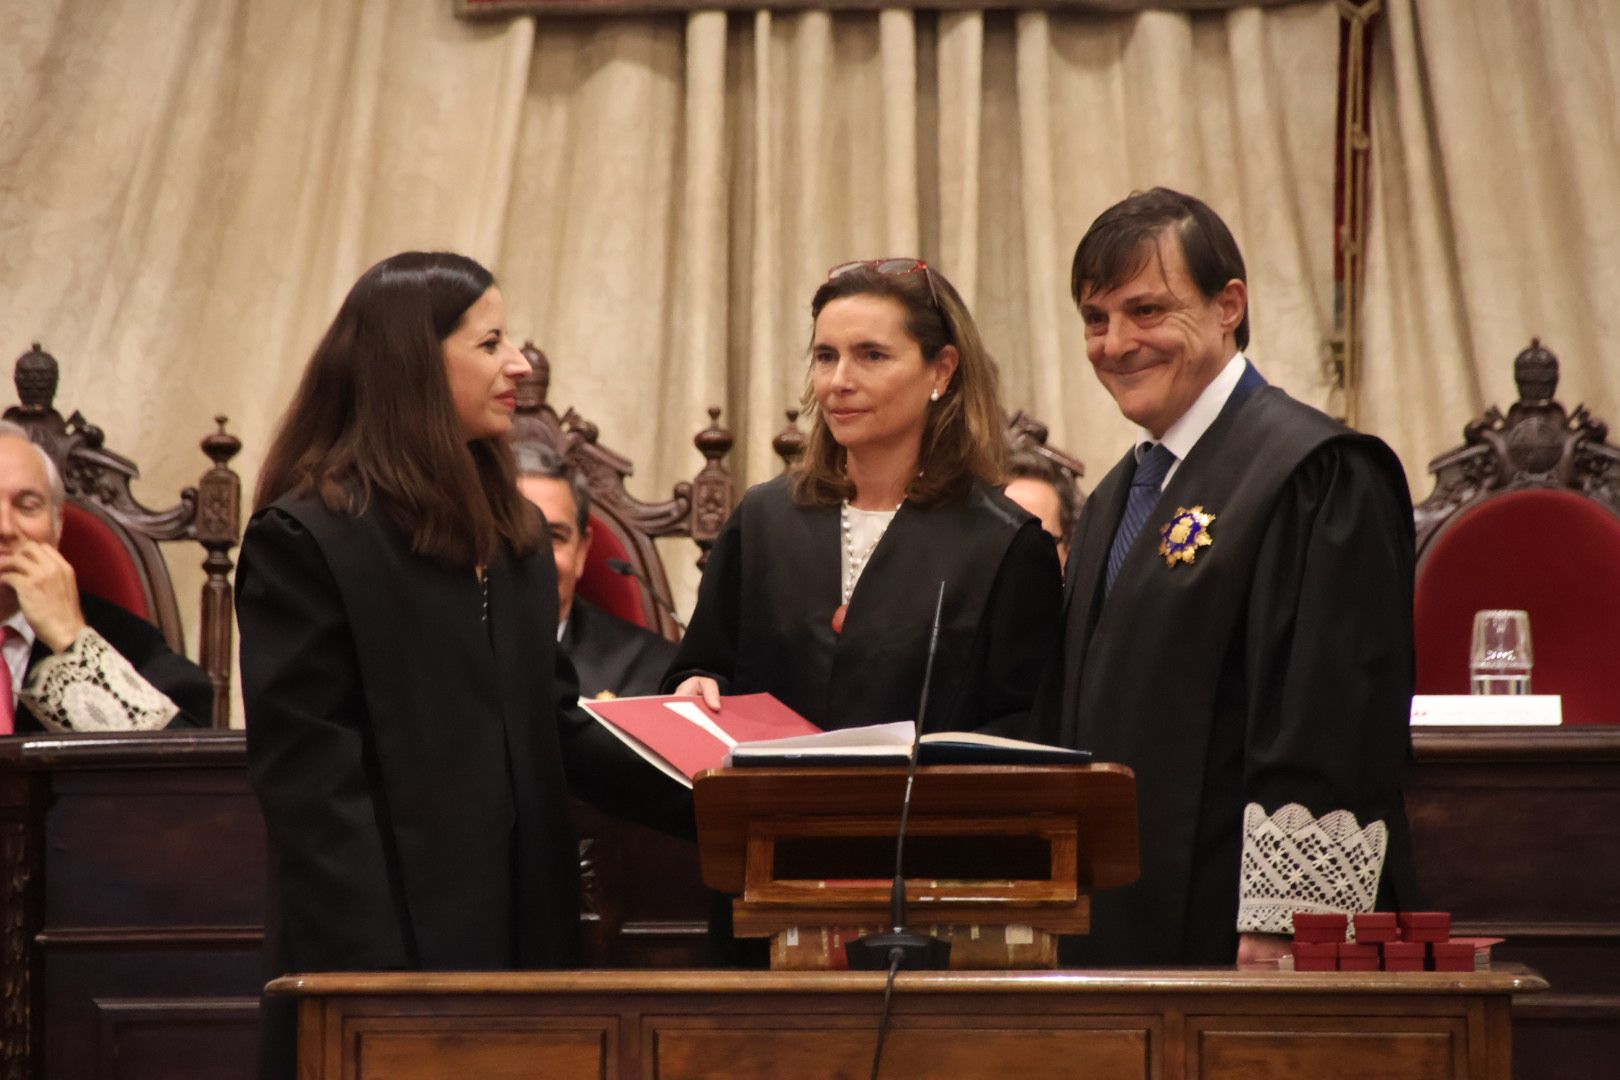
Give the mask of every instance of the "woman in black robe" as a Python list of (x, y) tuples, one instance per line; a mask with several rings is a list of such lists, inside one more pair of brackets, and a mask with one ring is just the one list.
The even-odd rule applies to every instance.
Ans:
[[(517, 491), (507, 445), (516, 382), (530, 367), (506, 335), (504, 302), (488, 271), (462, 255), (403, 253), (374, 266), (355, 285), (312, 357), (267, 457), (237, 576), (249, 776), (267, 822), (270, 886), (266, 949), (271, 974), (327, 970), (544, 968), (574, 960), (579, 911), (578, 848), (567, 808), (570, 791), (678, 830), (690, 829), (690, 800), (576, 711), (571, 671), (556, 649), (557, 580), (542, 518)], [(266, 1076), (292, 1076), (295, 1020), (288, 1002), (267, 998), (261, 1067)]]
[(997, 371), (965, 306), (949, 281), (917, 259), (849, 263), (834, 269), (811, 301), (814, 322), (805, 405), (812, 422), (804, 463), (793, 473), (750, 489), (710, 552), (694, 616), (664, 685), (719, 707), (719, 695), (768, 691), (819, 727), (828, 729), (917, 718), (937, 591), (945, 585), (939, 644), (923, 724), (927, 730), (986, 730), (1026, 736), (1032, 697), (1055, 639), (1063, 586), (1053, 543), (1036, 520), (998, 492), (1006, 455)]

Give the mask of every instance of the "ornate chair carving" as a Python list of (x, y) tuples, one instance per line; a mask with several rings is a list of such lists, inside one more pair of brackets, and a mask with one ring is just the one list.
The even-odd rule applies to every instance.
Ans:
[[(577, 589), (592, 603), (635, 624), (655, 629), (673, 641), (679, 636), (671, 610), (671, 589), (654, 541), (665, 536), (689, 536), (699, 548), (698, 565), (702, 566), (733, 505), (733, 484), (723, 460), (733, 444), (732, 433), (718, 425), (719, 408), (709, 408), (709, 425), (693, 439), (705, 462), (693, 480), (677, 483), (670, 499), (654, 503), (641, 502), (626, 491), (625, 480), (634, 473), (631, 461), (598, 441), (598, 427), (570, 407), (560, 418), (548, 401), (551, 363), (530, 341), (522, 348), (534, 371), (517, 386), (518, 401), (511, 438), (516, 443), (534, 441), (556, 448), (583, 473), (592, 495), (592, 545)], [(611, 568), (612, 560), (626, 561), (657, 594), (657, 600), (636, 581)]]
[(1519, 399), (1504, 414), (1494, 406), (1464, 428), (1464, 444), (1434, 459), (1428, 467), (1436, 478), (1434, 491), (1415, 508), (1418, 554), (1415, 612), (1418, 692), (1466, 693), (1472, 619), (1476, 610), (1491, 608), (1526, 609), (1530, 614), (1535, 657), (1532, 686), (1537, 692), (1562, 694), (1566, 723), (1620, 723), (1607, 675), (1620, 648), (1620, 449), (1607, 442), (1608, 426), (1579, 406), (1570, 414), (1554, 399), (1558, 378), (1558, 360), (1536, 340), (1514, 360)]
[(59, 381), (59, 363), (37, 343), (15, 363), (14, 377), (20, 403), (5, 410), (4, 419), (21, 424), (58, 465), (67, 493), (60, 550), (73, 566), (81, 589), (119, 605), (159, 626), (174, 651), (185, 653), (180, 612), (160, 543), (181, 540), (198, 541), (206, 551), (201, 606), (199, 662), (214, 684), (214, 727), (228, 727), (233, 626), (230, 553), (240, 537), (240, 478), (227, 464), (241, 448), (240, 440), (225, 431), (226, 417), (215, 417), (218, 429), (201, 440), (202, 450), (213, 463), (195, 486), (183, 489), (175, 506), (152, 511), (134, 499), (129, 484), (141, 474), (134, 462), (104, 447), (104, 432), (76, 411), (66, 419), (52, 406)]

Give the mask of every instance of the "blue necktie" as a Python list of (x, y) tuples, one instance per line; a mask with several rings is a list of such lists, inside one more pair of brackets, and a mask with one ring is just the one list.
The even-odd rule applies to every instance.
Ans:
[(1133, 543), (1144, 526), (1160, 496), (1160, 489), (1165, 477), (1177, 459), (1162, 443), (1155, 443), (1138, 461), (1132, 480), (1124, 512), (1109, 553), (1105, 583), (1105, 595), (1110, 591)]

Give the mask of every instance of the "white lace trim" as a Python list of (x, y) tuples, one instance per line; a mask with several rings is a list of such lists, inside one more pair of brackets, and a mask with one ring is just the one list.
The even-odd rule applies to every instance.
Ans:
[(1362, 828), (1351, 812), (1338, 809), (1317, 819), (1301, 804), (1289, 803), (1268, 816), (1260, 803), (1249, 803), (1245, 809), (1237, 930), (1243, 933), (1293, 933), (1292, 918), (1296, 912), (1352, 914), (1373, 909), (1387, 846), (1388, 828), (1381, 819)]
[(70, 731), (104, 731), (163, 729), (179, 712), (178, 706), (139, 674), (132, 664), (94, 629), (86, 627), (66, 650), (42, 659), (30, 673), (18, 697), (48, 729)]

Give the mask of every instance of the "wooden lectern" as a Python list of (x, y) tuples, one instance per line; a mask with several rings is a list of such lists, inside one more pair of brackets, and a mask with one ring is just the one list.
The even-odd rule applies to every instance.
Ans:
[[(1139, 875), (1135, 775), (1123, 765), (1096, 764), (1048, 766), (940, 766), (919, 768), (913, 792), (904, 864), (910, 928), (950, 940), (952, 968), (987, 969), (1055, 967), (1058, 935), (1089, 931), (1089, 890), (1130, 884)], [(844, 968), (844, 943), (871, 931), (889, 928), (895, 845), (906, 775), (905, 767), (737, 768), (710, 771), (697, 777), (694, 790), (703, 879), (711, 888), (734, 895), (734, 931), (739, 937), (770, 937), (773, 969)]]

